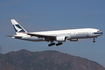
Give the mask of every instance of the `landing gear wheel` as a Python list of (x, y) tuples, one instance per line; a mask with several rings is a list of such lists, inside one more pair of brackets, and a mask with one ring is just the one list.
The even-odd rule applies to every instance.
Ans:
[(59, 43), (57, 44), (55, 45), (57, 46), (62, 45), (64, 43)]
[(49, 45), (49, 47), (53, 45), (49, 44), (48, 47)]
[(95, 43), (95, 41), (92, 42)]
[(95, 43), (95, 38), (93, 38), (93, 43)]
[(55, 43), (52, 43), (48, 45), (49, 47), (55, 45)]

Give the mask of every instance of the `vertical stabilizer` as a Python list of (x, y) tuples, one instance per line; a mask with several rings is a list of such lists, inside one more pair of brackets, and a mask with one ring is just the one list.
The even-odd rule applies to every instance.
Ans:
[(16, 32), (16, 34), (28, 33), (27, 32), (18, 22), (17, 22), (13, 19), (11, 19), (12, 24)]

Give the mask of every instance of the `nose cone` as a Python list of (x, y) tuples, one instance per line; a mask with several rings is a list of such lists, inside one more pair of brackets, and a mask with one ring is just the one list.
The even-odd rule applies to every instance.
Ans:
[(92, 34), (101, 35), (104, 33), (100, 31), (101, 32), (95, 32)]
[(102, 32), (98, 33), (101, 35), (104, 33)]
[(100, 33), (103, 34), (103, 32)]

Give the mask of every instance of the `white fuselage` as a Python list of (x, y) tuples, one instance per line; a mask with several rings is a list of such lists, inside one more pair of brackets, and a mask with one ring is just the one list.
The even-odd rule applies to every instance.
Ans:
[[(50, 36), (48, 35), (55, 36), (57, 37), (58, 36), (63, 36), (67, 37), (67, 40), (77, 39), (88, 38), (92, 38), (97, 37), (103, 34), (102, 32), (97, 29), (91, 28), (84, 28), (80, 29), (73, 29), (61, 30), (49, 31), (35, 32), (30, 32), (30, 34), (35, 34), (46, 35)], [(35, 41), (46, 41), (45, 38), (41, 38), (33, 36), (27, 35), (28, 34), (23, 34), (22, 38), (20, 39), (24, 40)]]

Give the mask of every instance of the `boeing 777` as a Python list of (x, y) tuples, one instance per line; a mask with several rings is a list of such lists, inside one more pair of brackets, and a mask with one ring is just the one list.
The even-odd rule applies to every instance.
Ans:
[[(100, 36), (104, 33), (98, 29), (91, 28), (87, 28), (75, 29), (59, 30), (50, 31), (46, 31), (34, 32), (28, 32), (17, 22), (13, 19), (11, 19), (12, 24), (16, 32), (16, 35), (8, 35), (6, 36), (11, 37), (17, 39), (31, 41), (37, 42), (42, 41), (46, 41), (51, 43), (47, 45), (49, 46), (53, 46), (54, 45), (58, 46), (64, 44), (62, 43), (68, 41), (66, 40), (73, 41), (78, 41), (80, 39), (89, 38), (93, 38), (93, 43), (95, 43), (95, 39), (99, 36)], [(56, 44), (53, 42), (55, 41), (59, 42)]]

